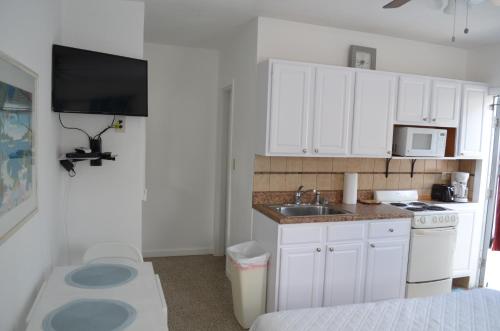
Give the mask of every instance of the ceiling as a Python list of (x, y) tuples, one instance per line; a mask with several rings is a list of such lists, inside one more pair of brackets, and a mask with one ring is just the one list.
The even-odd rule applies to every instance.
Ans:
[(386, 35), (464, 48), (473, 48), (493, 44), (500, 44), (500, 7), (493, 6), (489, 1), (471, 7), (469, 20), (470, 31), (468, 35), (463, 34), (465, 23), (465, 0), (458, 0), (457, 39), (455, 43), (450, 42), (453, 24), (453, 16), (443, 13), (440, 9), (444, 0), (414, 0), (399, 9), (381, 9), (390, 0), (143, 0), (146, 6), (145, 29), (145, 41), (196, 47), (216, 47), (217, 42), (233, 33), (237, 27), (259, 16), (270, 17)]

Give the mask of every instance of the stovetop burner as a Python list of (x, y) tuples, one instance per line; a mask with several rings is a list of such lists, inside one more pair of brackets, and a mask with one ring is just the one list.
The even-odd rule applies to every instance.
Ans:
[(416, 212), (425, 211), (426, 209), (422, 207), (407, 207), (406, 210), (412, 211)]
[(396, 202), (390, 203), (390, 205), (402, 208), (406, 210), (414, 212), (433, 211), (446, 211), (447, 209), (443, 207), (438, 206), (425, 203), (426, 202), (417, 201), (413, 201), (411, 202)]
[(447, 209), (439, 206), (427, 206), (426, 208), (427, 210), (436, 211), (443, 211)]
[(391, 203), (389, 204), (394, 206), (401, 207), (405, 207), (408, 205), (404, 203)]

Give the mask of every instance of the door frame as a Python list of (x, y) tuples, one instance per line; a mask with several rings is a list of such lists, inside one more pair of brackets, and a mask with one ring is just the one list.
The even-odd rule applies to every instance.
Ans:
[[(232, 160), (234, 105), (234, 98), (235, 84), (234, 80), (220, 90), (220, 120), (225, 123), (224, 128), (226, 136), (225, 144), (219, 145), (219, 156), (226, 156), (224, 161), (226, 166), (225, 173), (220, 172), (220, 176), (215, 176), (221, 181), (225, 178), (225, 197), (216, 189), (222, 187), (216, 183), (215, 215), (214, 224), (214, 256), (221, 256), (225, 255), (226, 246), (230, 239), (231, 194), (232, 180)], [(225, 99), (227, 94), (229, 94), (229, 103), (227, 104)], [(225, 203), (225, 208), (221, 208), (223, 200)], [(225, 108), (226, 104), (228, 107), (227, 112)]]
[(493, 119), (494, 129), (491, 158), (490, 161), (490, 171), (488, 183), (488, 198), (486, 210), (486, 215), (481, 252), (481, 259), (478, 283), (480, 287), (484, 286), (486, 266), (486, 262), (492, 236), (492, 230), (496, 215), (497, 204), (497, 200), (499, 192), (498, 181), (498, 177), (500, 174), (500, 159), (499, 161), (500, 153), (500, 90), (490, 91), (489, 95), (493, 95), (494, 99), (493, 104), (490, 106), (494, 112)]

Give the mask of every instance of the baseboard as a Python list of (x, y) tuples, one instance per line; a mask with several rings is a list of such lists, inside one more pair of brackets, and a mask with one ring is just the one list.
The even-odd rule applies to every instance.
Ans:
[(143, 251), (143, 257), (157, 257), (178, 256), (201, 255), (213, 255), (213, 248), (186, 248), (184, 249), (167, 249), (147, 250)]

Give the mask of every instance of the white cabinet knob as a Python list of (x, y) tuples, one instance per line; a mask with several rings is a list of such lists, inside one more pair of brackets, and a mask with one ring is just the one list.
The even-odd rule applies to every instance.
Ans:
[(319, 151), (318, 147), (317, 149), (316, 147), (314, 150), (315, 153), (318, 153)]
[(421, 120), (426, 121), (427, 121), (427, 118), (424, 118)]
[(436, 122), (436, 118), (433, 118), (432, 121), (435, 122)]
[(307, 149), (305, 147), (302, 151), (303, 153), (307, 153)]
[(375, 248), (375, 244), (370, 244), (370, 247)]
[(393, 228), (389, 228), (389, 230), (388, 231), (392, 233), (394, 232), (394, 229)]
[(321, 252), (321, 248), (316, 248), (317, 253), (318, 252)]
[(391, 151), (387, 151), (387, 154), (390, 155), (391, 155)]
[(333, 252), (334, 250), (333, 246), (332, 248), (331, 246), (329, 249), (330, 252)]

